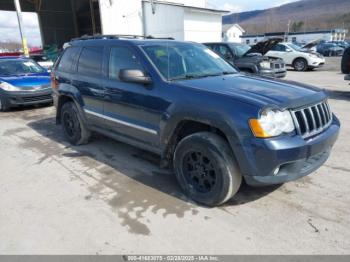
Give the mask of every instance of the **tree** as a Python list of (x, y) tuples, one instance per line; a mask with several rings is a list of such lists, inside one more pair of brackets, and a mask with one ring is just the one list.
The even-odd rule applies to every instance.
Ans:
[(302, 27), (304, 26), (304, 22), (303, 21), (299, 21), (297, 22), (293, 22), (291, 26), (291, 32), (296, 32), (301, 31)]

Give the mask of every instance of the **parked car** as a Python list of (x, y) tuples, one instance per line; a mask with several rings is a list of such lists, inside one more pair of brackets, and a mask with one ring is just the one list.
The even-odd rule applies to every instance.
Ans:
[(16, 57), (2, 57), (0, 60), (0, 111), (7, 111), (8, 109), (22, 105), (45, 104), (52, 103), (52, 91), (50, 87), (50, 77), (47, 71), (31, 59)]
[(221, 42), (219, 43), (205, 43), (206, 47), (207, 46), (224, 59), (231, 64), (237, 67), (242, 71), (264, 76), (274, 77), (281, 78), (285, 77), (287, 72), (284, 61), (282, 59), (270, 57), (264, 55), (279, 42), (282, 40), (279, 39), (271, 39), (259, 43), (251, 47), (245, 44)]
[(340, 56), (343, 54), (344, 50), (345, 49), (341, 47), (334, 43), (329, 42), (325, 42), (323, 43), (319, 43), (321, 44), (317, 45), (317, 52), (325, 56)]
[(203, 45), (195, 43), (168, 40), (138, 39), (114, 36), (98, 36), (72, 41), (60, 57), (52, 72), (52, 85), (54, 92), (54, 103), (57, 109), (56, 122), (62, 125), (62, 131), (68, 141), (75, 146), (89, 142), (91, 130), (160, 155), (162, 166), (173, 167), (178, 182), (187, 195), (197, 202), (210, 206), (220, 205), (230, 199), (238, 190), (243, 178), (250, 185), (262, 185), (279, 184), (305, 176), (316, 170), (326, 161), (337, 138), (340, 125), (337, 117), (333, 115), (327, 101), (327, 96), (322, 90), (298, 83), (241, 74), (219, 56)]
[(344, 49), (345, 49), (350, 46), (350, 44), (348, 42), (344, 41), (334, 41), (331, 43), (334, 43), (338, 46)]
[(51, 70), (52, 66), (53, 66), (54, 62), (48, 58), (48, 57), (43, 54), (33, 54), (29, 56), (31, 57), (30, 58), (38, 63), (39, 65), (48, 70)]
[(291, 66), (297, 71), (302, 71), (311, 70), (319, 67), (325, 65), (325, 58), (321, 55), (317, 53), (313, 53), (307, 52), (301, 48), (291, 43), (284, 42), (286, 43), (280, 43), (273, 47), (266, 55), (268, 56), (277, 57), (283, 59), (287, 65)]
[(350, 47), (348, 47), (344, 52), (342, 57), (341, 64), (341, 69), (342, 73), (346, 74), (350, 74)]

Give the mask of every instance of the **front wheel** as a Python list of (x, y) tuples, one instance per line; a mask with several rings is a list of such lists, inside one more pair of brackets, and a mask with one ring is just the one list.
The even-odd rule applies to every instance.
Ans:
[(76, 106), (73, 102), (67, 102), (62, 106), (61, 111), (61, 120), (63, 132), (65, 136), (70, 143), (74, 145), (79, 145), (86, 144), (88, 141), (90, 137), (90, 132), (85, 126), (78, 112), (78, 110)]
[(176, 177), (181, 187), (189, 197), (195, 201), (208, 206), (216, 206), (222, 204), (230, 199), (238, 190), (242, 181), (242, 176), (239, 170), (231, 150), (226, 141), (221, 137), (216, 134), (207, 132), (201, 132), (190, 135), (179, 142), (176, 148), (174, 155), (174, 168)]
[(6, 103), (5, 99), (0, 96), (0, 112), (4, 112), (8, 111), (9, 108)]
[(296, 71), (306, 71), (308, 67), (308, 63), (306, 59), (302, 58), (298, 58), (293, 62), (293, 66)]

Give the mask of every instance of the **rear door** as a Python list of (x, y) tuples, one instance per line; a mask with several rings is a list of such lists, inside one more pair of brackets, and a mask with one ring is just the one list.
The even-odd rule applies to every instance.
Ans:
[(79, 91), (82, 97), (84, 106), (84, 111), (90, 125), (100, 127), (104, 125), (103, 118), (99, 117), (103, 114), (103, 101), (105, 93), (102, 83), (103, 78), (102, 73), (103, 57), (104, 47), (100, 46), (89, 46), (82, 48), (77, 65), (77, 73), (74, 77), (72, 83)]

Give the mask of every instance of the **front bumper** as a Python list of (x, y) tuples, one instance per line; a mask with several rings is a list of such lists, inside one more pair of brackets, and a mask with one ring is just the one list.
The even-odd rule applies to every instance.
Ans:
[(284, 78), (286, 76), (287, 72), (287, 70), (285, 69), (283, 70), (260, 70), (259, 74), (262, 76), (277, 78)]
[(34, 91), (21, 91), (9, 92), (2, 90), (0, 90), (0, 94), (3, 99), (4, 103), (9, 107), (15, 107), (23, 105), (30, 105), (47, 103), (51, 103), (52, 101), (52, 89), (50, 88), (45, 88), (45, 89)]
[[(246, 152), (246, 156), (250, 160), (251, 170), (251, 174), (243, 174), (247, 184), (254, 186), (261, 186), (266, 185), (279, 184), (297, 179), (310, 174), (320, 167), (328, 158), (332, 148), (338, 136), (340, 125), (338, 119), (334, 116), (333, 121), (329, 128), (323, 132), (311, 138), (305, 139), (295, 135), (282, 137), (273, 139), (255, 139), (253, 142), (253, 148), (250, 152)], [(278, 172), (274, 173), (278, 168)]]
[(323, 66), (325, 63), (325, 59), (323, 58), (312, 58), (314, 59), (310, 59), (308, 62), (308, 67), (311, 68), (317, 68)]

